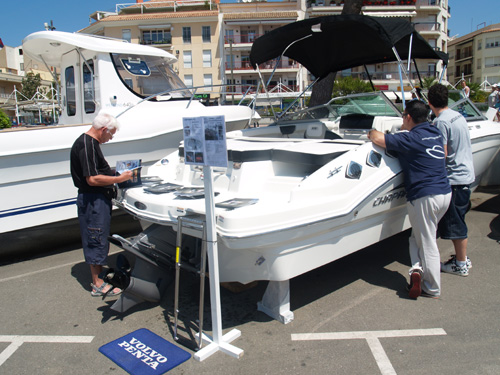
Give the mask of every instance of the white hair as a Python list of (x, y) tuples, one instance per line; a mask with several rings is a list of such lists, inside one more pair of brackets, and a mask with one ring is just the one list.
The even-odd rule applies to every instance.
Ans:
[(101, 111), (98, 114), (94, 119), (92, 123), (93, 128), (97, 129), (98, 130), (105, 127), (106, 128), (110, 131), (114, 129), (119, 130), (120, 126), (120, 125), (117, 119), (113, 116), (107, 113)]

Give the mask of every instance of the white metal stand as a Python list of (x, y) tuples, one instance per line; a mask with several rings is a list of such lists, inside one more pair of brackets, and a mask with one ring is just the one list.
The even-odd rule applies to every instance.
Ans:
[(210, 295), (213, 338), (203, 334), (201, 339), (208, 345), (195, 353), (194, 358), (199, 361), (202, 361), (210, 356), (219, 350), (236, 358), (240, 358), (245, 351), (232, 345), (229, 343), (241, 335), (240, 331), (236, 329), (231, 330), (228, 334), (222, 335), (221, 307), (220, 300), (219, 267), (216, 234), (215, 209), (212, 170), (210, 166), (203, 166), (204, 175), (207, 233), (207, 251), (209, 264), (210, 278)]

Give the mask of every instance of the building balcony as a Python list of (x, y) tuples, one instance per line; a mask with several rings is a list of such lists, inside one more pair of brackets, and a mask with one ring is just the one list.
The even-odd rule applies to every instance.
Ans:
[(469, 60), (473, 60), (474, 56), (472, 55), (468, 55), (466, 56), (456, 56), (455, 59), (455, 64), (461, 63), (464, 62), (468, 62)]
[[(399, 80), (399, 71), (390, 71), (388, 72), (370, 72), (370, 78), (374, 81), (386, 81)], [(368, 75), (364, 72), (354, 72), (348, 73), (342, 72), (341, 76), (345, 77), (350, 75), (351, 77), (356, 78), (363, 80), (368, 80)], [(422, 79), (424, 78), (431, 77), (438, 78), (438, 72), (434, 71), (423, 71), (419, 72)], [(419, 76), (416, 71), (411, 71), (411, 79), (417, 80)]]
[[(257, 94), (257, 87), (253, 85), (237, 84), (235, 85), (228, 85), (226, 93), (238, 95), (251, 94)], [(267, 92), (276, 94), (283, 93), (289, 93), (298, 92), (299, 87), (295, 85), (269, 85), (267, 88)], [(258, 93), (265, 93), (265, 91), (261, 86)]]
[[(412, 6), (416, 5), (418, 0), (363, 0), (363, 6)], [(319, 7), (323, 6), (328, 7), (333, 7), (338, 6), (334, 0), (307, 0), (307, 7)], [(341, 8), (345, 2), (342, 0), (339, 4)], [(431, 0), (421, 0), (424, 1), (433, 1)]]
[(149, 45), (157, 47), (158, 46), (168, 46), (172, 44), (172, 39), (170, 38), (166, 38), (168, 39), (158, 40), (143, 40), (145, 39), (140, 40), (140, 44), (145, 45)]
[(225, 46), (230, 46), (232, 42), (233, 47), (234, 46), (240, 44), (250, 44), (250, 45), (259, 37), (263, 35), (259, 34), (243, 34), (241, 35), (233, 35), (227, 36), (227, 34), (224, 38), (224, 42)]
[(441, 3), (441, 0), (417, 0), (416, 3), (417, 6), (425, 7), (429, 6), (436, 7), (434, 6), (440, 7)]
[[(232, 66), (233, 71), (243, 71), (254, 70), (249, 60), (237, 60), (233, 62), (233, 68)], [(281, 60), (276, 68), (277, 70), (290, 69), (296, 70), (300, 68), (300, 64), (298, 62), (291, 60)], [(260, 71), (270, 70), (270, 71), (274, 69), (276, 64), (276, 60), (270, 60), (270, 61), (260, 64), (259, 67)], [(231, 71), (231, 63), (226, 61), (225, 66), (226, 73)]]
[(425, 35), (434, 34), (441, 34), (441, 24), (438, 22), (415, 22), (414, 24), (415, 30), (421, 34)]

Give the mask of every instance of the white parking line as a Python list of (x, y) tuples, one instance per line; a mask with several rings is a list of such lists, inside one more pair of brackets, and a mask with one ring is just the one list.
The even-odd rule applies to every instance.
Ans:
[(435, 329), (396, 330), (378, 331), (361, 331), (347, 332), (317, 333), (293, 334), (291, 336), (292, 341), (326, 340), (337, 340), (360, 339), (365, 339), (367, 342), (379, 368), (382, 375), (397, 375), (388, 357), (379, 340), (379, 338), (401, 337), (424, 336), (447, 335), (443, 328), (437, 328)]
[[(83, 262), (82, 258), (80, 260), (60, 265), (42, 269), (35, 271), (18, 275), (6, 278), (0, 279), (0, 283), (30, 276), (44, 272), (50, 271), (61, 268), (74, 265)], [(107, 255), (109, 256), (113, 255), (117, 253), (122, 252), (122, 250), (118, 250), (118, 251), (111, 252)]]
[(0, 353), (0, 367), (24, 342), (35, 343), (89, 343), (93, 341), (94, 336), (32, 336), (10, 335), (0, 335), (0, 342), (12, 342), (5, 350)]

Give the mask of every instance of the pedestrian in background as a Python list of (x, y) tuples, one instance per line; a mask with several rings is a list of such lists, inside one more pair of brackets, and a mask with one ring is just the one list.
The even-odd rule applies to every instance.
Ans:
[(462, 80), (461, 83), (463, 96), (466, 98), (469, 98), (470, 96), (470, 89), (467, 85), (467, 84), (465, 80)]
[(370, 130), (368, 137), (373, 143), (397, 155), (403, 171), (409, 219), (412, 227), (412, 231), (409, 242), (410, 257), (412, 266), (409, 271), (410, 281), (408, 290), (410, 298), (416, 298), (421, 295), (427, 297), (438, 298), (441, 292), (440, 275), (440, 255), (436, 240), (437, 224), (448, 208), (451, 197), (451, 191), (446, 172), (442, 136), (439, 130), (428, 122), (429, 107), (423, 102), (419, 100), (413, 100), (407, 104), (403, 117), (403, 125), (401, 129), (407, 131), (394, 134), (385, 134), (376, 130)]
[(441, 238), (451, 240), (454, 246), (455, 254), (441, 266), (441, 271), (467, 277), (472, 264), (467, 256), (468, 230), (465, 220), (465, 216), (470, 207), (471, 185), (475, 179), (471, 143), (468, 125), (465, 119), (460, 113), (448, 108), (448, 89), (443, 84), (435, 84), (429, 89), (428, 96), (429, 105), (435, 116), (434, 123), (441, 132), (443, 137), (447, 174), (452, 190), (452, 196), (450, 206), (438, 226), (438, 233)]

